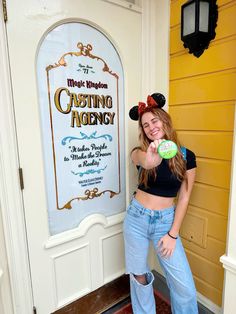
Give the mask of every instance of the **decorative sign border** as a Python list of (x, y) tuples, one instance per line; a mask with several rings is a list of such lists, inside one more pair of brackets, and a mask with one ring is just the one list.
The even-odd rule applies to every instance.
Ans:
[[(120, 134), (119, 111), (119, 98), (118, 94), (119, 88), (119, 76), (115, 73), (110, 70), (107, 64), (101, 57), (93, 55), (91, 52), (93, 48), (91, 44), (84, 45), (80, 41), (77, 45), (79, 51), (73, 52), (68, 52), (62, 55), (58, 62), (53, 64), (46, 67), (47, 82), (48, 94), (49, 107), (50, 117), (51, 135), (52, 143), (53, 159), (54, 169), (54, 177), (56, 193), (56, 202), (58, 210), (68, 209), (72, 208), (71, 202), (75, 200), (86, 200), (95, 198), (100, 196), (107, 192), (110, 192), (110, 199), (121, 192), (120, 164)], [(117, 95), (117, 118), (118, 140), (118, 171), (119, 189), (117, 192), (109, 190), (105, 190), (100, 192), (98, 188), (96, 187), (91, 190), (87, 189), (84, 193), (86, 195), (76, 197), (70, 200), (64, 204), (65, 205), (60, 208), (58, 198), (59, 198), (58, 191), (57, 169), (55, 147), (54, 141), (53, 120), (52, 107), (50, 95), (51, 94), (50, 87), (50, 82), (49, 71), (62, 66), (66, 67), (67, 65), (65, 58), (67, 55), (72, 56), (80, 57), (80, 56), (89, 58), (94, 59), (97, 61), (103, 61), (103, 71), (107, 72), (111, 75), (116, 79)], [(93, 132), (90, 136), (90, 138), (95, 138), (96, 132)], [(86, 136), (85, 134), (81, 133), (82, 136)], [(64, 141), (69, 139), (67, 137)]]

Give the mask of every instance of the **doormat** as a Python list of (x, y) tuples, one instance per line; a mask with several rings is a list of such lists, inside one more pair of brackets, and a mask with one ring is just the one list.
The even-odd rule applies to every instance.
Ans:
[[(162, 296), (159, 292), (155, 291), (154, 290), (154, 294), (156, 303), (156, 310), (158, 314), (171, 314), (171, 309), (169, 301)], [(132, 314), (132, 308), (131, 303), (125, 305), (124, 306), (115, 312), (113, 313), (116, 314)]]

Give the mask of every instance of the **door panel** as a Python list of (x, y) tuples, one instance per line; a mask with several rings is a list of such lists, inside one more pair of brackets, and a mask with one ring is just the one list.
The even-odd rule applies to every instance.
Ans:
[[(93, 212), (82, 219), (77, 227), (52, 235), (50, 233), (48, 221), (48, 189), (46, 185), (47, 179), (45, 173), (45, 158), (40, 108), (37, 74), (37, 57), (45, 36), (58, 26), (72, 22), (82, 22), (98, 29), (109, 39), (119, 53), (124, 72), (124, 96), (120, 106), (123, 106), (124, 116), (128, 116), (127, 112), (133, 101), (140, 96), (141, 77), (137, 71), (141, 66), (141, 14), (100, 0), (54, 1), (24, 1), (24, 5), (18, 1), (13, 0), (8, 3), (8, 15), (7, 30), (13, 93), (20, 165), (23, 169), (25, 187), (23, 191), (23, 195), (31, 271), (34, 302), (39, 314), (47, 314), (94, 290), (124, 273), (124, 260), (122, 230), (122, 223), (125, 209), (125, 205), (117, 212), (109, 215)], [(124, 120), (125, 137), (120, 148), (121, 152), (126, 151), (125, 156), (127, 162), (131, 144), (129, 138), (131, 126)], [(126, 173), (126, 184), (121, 185), (123, 196), (130, 194), (129, 187), (130, 178)], [(68, 210), (68, 215), (73, 215), (73, 210)], [(109, 198), (104, 198), (105, 202), (110, 202)], [(129, 172), (128, 165), (125, 171)], [(96, 198), (93, 205), (96, 206)]]

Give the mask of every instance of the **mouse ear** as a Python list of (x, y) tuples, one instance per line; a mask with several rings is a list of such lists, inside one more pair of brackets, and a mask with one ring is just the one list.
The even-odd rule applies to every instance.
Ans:
[(131, 108), (129, 112), (129, 117), (133, 120), (138, 121), (139, 117), (138, 108), (138, 106), (135, 106)]
[(165, 96), (163, 94), (159, 93), (154, 93), (150, 96), (155, 100), (156, 104), (157, 102), (158, 108), (161, 108), (165, 105), (166, 101)]

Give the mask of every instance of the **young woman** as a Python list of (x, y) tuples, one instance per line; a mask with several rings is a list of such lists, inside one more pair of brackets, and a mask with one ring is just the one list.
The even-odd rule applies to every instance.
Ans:
[[(131, 119), (139, 121), (140, 141), (140, 146), (133, 149), (131, 153), (131, 159), (137, 167), (139, 174), (138, 187), (130, 204), (127, 209), (127, 213), (124, 222), (124, 231), (126, 266), (126, 271), (130, 276), (131, 300), (134, 314), (155, 314), (156, 310), (152, 284), (154, 277), (147, 264), (147, 260), (150, 240), (153, 243), (159, 262), (164, 271), (170, 292), (172, 314), (198, 314), (196, 291), (191, 272), (179, 235), (180, 227), (186, 213), (195, 177), (196, 162), (194, 153), (186, 148), (181, 148), (169, 114), (160, 108), (165, 104), (165, 97), (159, 93), (148, 96), (147, 103), (140, 103), (129, 111)], [(162, 159), (156, 149), (163, 140), (171, 140), (177, 144), (178, 150), (176, 156), (170, 159)], [(175, 199), (178, 193), (178, 198), (175, 206)]]

